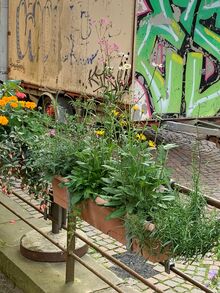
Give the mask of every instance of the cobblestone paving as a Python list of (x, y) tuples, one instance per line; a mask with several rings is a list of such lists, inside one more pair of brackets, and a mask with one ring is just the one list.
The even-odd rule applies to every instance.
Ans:
[[(152, 283), (165, 292), (169, 293), (174, 292), (190, 292), (194, 293), (199, 292), (204, 292), (183, 279), (177, 275), (173, 273), (167, 274), (164, 270), (163, 266), (159, 264), (148, 263), (154, 266), (154, 268), (158, 273), (152, 277), (147, 279)], [(194, 262), (190, 264), (185, 264), (181, 262), (176, 262), (175, 267), (186, 274), (199, 282), (204, 285), (209, 286), (210, 282), (208, 275), (211, 270), (217, 270), (220, 266), (220, 261), (218, 261), (214, 255), (210, 254), (197, 262)], [(82, 229), (87, 235), (96, 244), (105, 251), (111, 255), (125, 252), (126, 248), (121, 244), (116, 241), (110, 237), (106, 235), (104, 235), (99, 231), (83, 221), (82, 225)], [(138, 292), (154, 292), (141, 282), (132, 278), (128, 278), (123, 281), (129, 286), (130, 286)], [(111, 262), (104, 258), (98, 253), (94, 250), (90, 248), (89, 252), (91, 256), (101, 263), (107, 268), (111, 268), (114, 266)], [(217, 288), (212, 290), (214, 292), (220, 292), (220, 282)]]
[[(163, 130), (160, 133), (160, 137), (164, 140), (169, 143), (175, 143), (179, 146), (177, 148), (170, 150), (168, 158), (168, 165), (172, 171), (172, 176), (175, 181), (180, 184), (190, 188), (193, 186), (192, 177), (193, 169), (200, 173), (200, 186), (202, 191), (207, 195), (216, 199), (220, 200), (220, 148), (217, 148), (216, 144), (212, 142), (206, 140), (202, 140), (198, 141), (195, 136), (191, 135)], [(192, 163), (194, 159), (196, 163), (194, 168)]]
[(23, 293), (23, 291), (22, 291), (15, 286), (5, 275), (0, 272), (0, 293)]

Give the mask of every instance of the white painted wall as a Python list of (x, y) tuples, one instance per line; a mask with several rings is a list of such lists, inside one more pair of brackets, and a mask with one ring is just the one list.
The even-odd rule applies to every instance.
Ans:
[(7, 38), (8, 28), (8, 0), (0, 0), (0, 80), (4, 80), (3, 81), (7, 79), (7, 66), (8, 66), (7, 62), (8, 56), (7, 52), (8, 44)]

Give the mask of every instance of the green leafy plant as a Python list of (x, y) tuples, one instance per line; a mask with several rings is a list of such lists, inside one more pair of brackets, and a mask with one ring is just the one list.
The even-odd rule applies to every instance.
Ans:
[(40, 175), (39, 170), (34, 169), (31, 154), (33, 145), (37, 141), (39, 136), (45, 132), (50, 123), (49, 118), (34, 110), (36, 108), (36, 104), (29, 101), (25, 101), (25, 95), (22, 89), (19, 85), (19, 82), (13, 81), (8, 81), (3, 84), (1, 88), (2, 97), (0, 99), (0, 165), (1, 180), (4, 191), (8, 191), (15, 179), (19, 179), (22, 187), (27, 187), (30, 193), (41, 194), (46, 187), (41, 175)]

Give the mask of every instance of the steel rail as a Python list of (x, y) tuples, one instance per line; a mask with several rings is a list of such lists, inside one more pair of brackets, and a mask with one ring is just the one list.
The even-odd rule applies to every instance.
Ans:
[[(46, 235), (39, 229), (25, 219), (16, 212), (9, 207), (1, 201), (0, 200), (0, 204), (11, 212), (32, 228), (39, 233), (48, 240), (56, 246), (61, 250), (66, 253), (67, 251), (59, 244)], [(124, 293), (121, 289), (116, 286), (106, 278), (94, 270), (91, 266), (87, 264), (79, 257), (75, 254), (74, 253), (70, 253), (74, 258), (76, 260), (82, 265), (92, 272), (93, 273), (103, 281), (115, 290), (120, 293)], [(160, 293), (163, 291), (156, 291)]]
[[(178, 190), (178, 191), (184, 194), (188, 194), (193, 191), (192, 190), (186, 187), (181, 185), (174, 182), (172, 182), (171, 185), (171, 187), (179, 189)], [(206, 195), (204, 195), (204, 197), (206, 200), (208, 205), (210, 205), (216, 208), (220, 209), (220, 201), (214, 198), (210, 197)]]
[[(100, 253), (102, 255), (120, 267), (126, 271), (130, 274), (135, 277), (146, 285), (157, 292), (162, 292), (161, 290), (157, 288), (154, 284), (151, 283), (133, 270), (129, 267), (124, 264), (112, 256), (108, 254), (92, 242), (75, 231), (75, 236), (77, 237), (90, 246)], [(32, 206), (32, 207), (43, 215), (45, 214), (39, 209), (32, 204), (30, 203), (26, 200), (24, 200), (28, 205)], [(12, 191), (13, 194), (22, 200), (23, 200), (21, 196), (16, 193), (18, 192)], [(66, 230), (67, 230), (66, 226), (61, 227)], [(47, 217), (50, 219), (52, 219), (52, 217)]]

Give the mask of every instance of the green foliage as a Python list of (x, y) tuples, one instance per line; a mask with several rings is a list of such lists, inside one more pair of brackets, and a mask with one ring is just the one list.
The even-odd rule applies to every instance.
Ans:
[(4, 84), (0, 84), (0, 98), (2, 98), (4, 96), (15, 96), (17, 92), (23, 92), (23, 88), (20, 85), (20, 81), (16, 80), (8, 80), (4, 82), (2, 83)]
[[(108, 201), (108, 206), (119, 208), (123, 217), (125, 214), (140, 213), (145, 212), (145, 218), (149, 216), (151, 211), (160, 208), (166, 208), (169, 201), (173, 201), (175, 198), (173, 190), (169, 187), (169, 179), (168, 172), (164, 168), (165, 161), (161, 161), (161, 155), (157, 159), (153, 158), (151, 149), (147, 147), (146, 143), (135, 142), (129, 144), (123, 145), (118, 148), (117, 158), (113, 159), (107, 164), (103, 166), (108, 172), (108, 176), (102, 179), (105, 185), (102, 189), (103, 190), (102, 197)], [(164, 152), (164, 147), (159, 148), (160, 155)], [(112, 218), (116, 216), (114, 212), (108, 218)]]
[(157, 228), (155, 232), (155, 236), (160, 238), (161, 242), (166, 244), (169, 240), (173, 254), (178, 256), (182, 256), (186, 259), (193, 259), (199, 256), (203, 256), (219, 243), (220, 227), (220, 221), (216, 220), (217, 216), (216, 212), (205, 212), (204, 198), (197, 192), (192, 192), (187, 199), (183, 199), (181, 196), (177, 197), (174, 203), (166, 211), (162, 210), (158, 211), (153, 217)]

